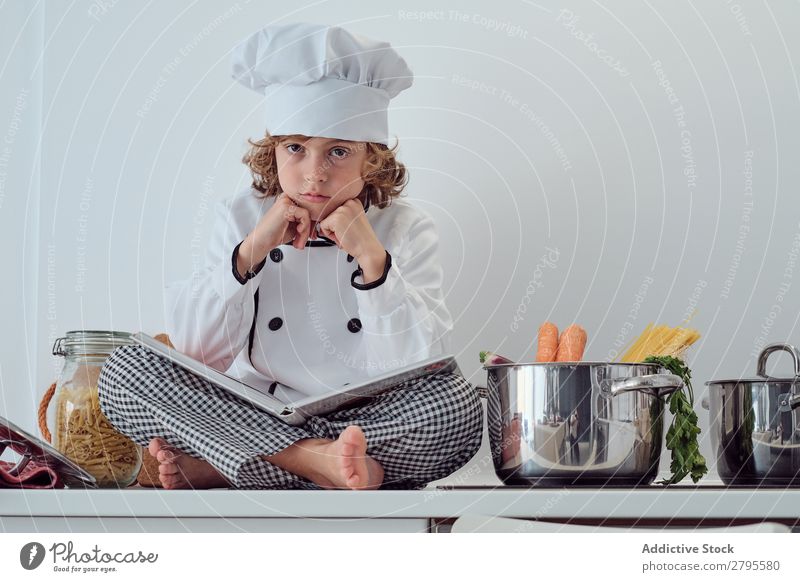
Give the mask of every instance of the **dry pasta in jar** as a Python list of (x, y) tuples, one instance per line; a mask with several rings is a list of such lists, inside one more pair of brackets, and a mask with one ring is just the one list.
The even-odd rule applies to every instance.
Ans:
[[(87, 347), (85, 342), (73, 347), (73, 352), (84, 348), (84, 353), (70, 353), (68, 343), (65, 363), (51, 405), (54, 416), (53, 424), (54, 447), (94, 477), (99, 487), (126, 487), (135, 481), (142, 464), (142, 452), (140, 446), (114, 428), (101, 411), (98, 394), (98, 379), (104, 362), (114, 346), (99, 351), (98, 346)], [(112, 334), (117, 332), (82, 332)], [(109, 337), (99, 339), (109, 341)]]

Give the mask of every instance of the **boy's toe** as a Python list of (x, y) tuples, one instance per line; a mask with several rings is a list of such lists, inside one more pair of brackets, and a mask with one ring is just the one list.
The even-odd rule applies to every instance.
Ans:
[(180, 470), (177, 464), (169, 463), (159, 464), (159, 475), (164, 476), (168, 476), (180, 474)]
[(174, 461), (177, 456), (177, 452), (173, 449), (167, 448), (162, 448), (157, 454), (156, 458), (159, 462), (164, 463), (169, 463)]
[(166, 489), (176, 489), (178, 485), (177, 480), (171, 477), (163, 477), (160, 479), (162, 486)]
[(164, 439), (157, 438), (152, 438), (148, 446), (148, 451), (152, 457), (157, 457), (158, 452), (167, 444), (162, 440)]

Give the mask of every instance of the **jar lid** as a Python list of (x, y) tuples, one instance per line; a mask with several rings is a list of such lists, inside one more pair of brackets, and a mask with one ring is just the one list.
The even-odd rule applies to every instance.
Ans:
[(52, 353), (57, 356), (80, 355), (95, 355), (106, 356), (118, 347), (133, 344), (129, 332), (93, 330), (75, 330), (66, 332), (65, 336), (56, 340), (53, 346)]
[(58, 473), (65, 485), (72, 487), (98, 488), (97, 482), (94, 477), (50, 445), (27, 432), (6, 419), (0, 416), (0, 444), (7, 445), (23, 458), (18, 465), (20, 471), (29, 461), (35, 461), (40, 464), (49, 466)]

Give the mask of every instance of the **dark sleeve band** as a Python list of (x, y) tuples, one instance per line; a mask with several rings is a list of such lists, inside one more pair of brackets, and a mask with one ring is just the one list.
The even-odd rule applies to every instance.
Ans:
[(386, 258), (384, 270), (382, 276), (375, 281), (367, 284), (360, 284), (355, 282), (355, 278), (359, 276), (363, 276), (363, 269), (359, 266), (353, 273), (351, 277), (351, 285), (358, 290), (367, 290), (375, 288), (384, 283), (392, 264), (392, 258), (387, 249), (386, 254)]
[(266, 257), (252, 270), (246, 272), (243, 277), (238, 273), (237, 264), (239, 248), (244, 241), (241, 241), (234, 249), (232, 255), (232, 271), (234, 276), (239, 283), (243, 285), (249, 280), (256, 276), (264, 266), (266, 262)]

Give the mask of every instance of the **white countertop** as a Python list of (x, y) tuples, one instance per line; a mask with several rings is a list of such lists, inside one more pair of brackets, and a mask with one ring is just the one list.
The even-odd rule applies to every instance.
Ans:
[(415, 491), (343, 491), (167, 490), (131, 488), (124, 490), (0, 490), (0, 517), (123, 517), (318, 518), (450, 518), (473, 514), (512, 517), (541, 518), (613, 518), (632, 519), (686, 518), (709, 519), (719, 518), (800, 520), (800, 490), (726, 488), (706, 485), (615, 489), (570, 488), (566, 489), (473, 488), (448, 490), (430, 489)]

